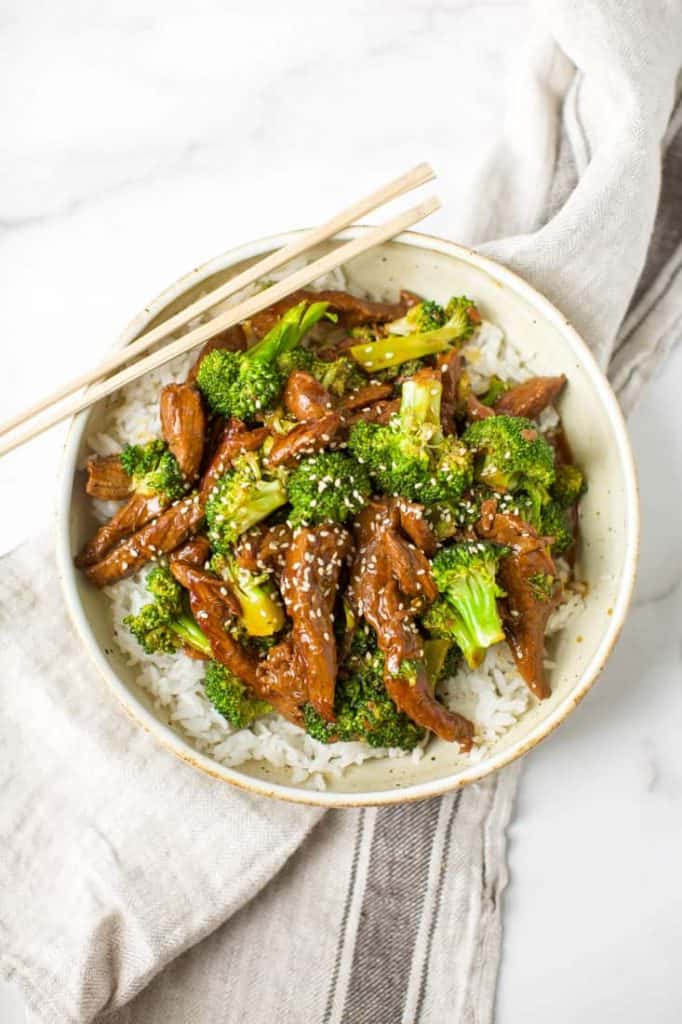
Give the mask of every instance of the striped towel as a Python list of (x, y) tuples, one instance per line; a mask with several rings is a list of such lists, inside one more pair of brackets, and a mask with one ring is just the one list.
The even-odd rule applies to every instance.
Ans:
[[(80, 1024), (100, 1017), (112, 1024), (196, 1024), (210, 1022), (304, 1024), (476, 1024), (492, 1020), (501, 937), (500, 897), (507, 881), (504, 839), (519, 774), (518, 764), (469, 789), (422, 804), (326, 813), (254, 800), (204, 779), (157, 751), (110, 707), (93, 707), (89, 674), (63, 620), (47, 553), (34, 546), (3, 559), (0, 605), (21, 615), (23, 635), (41, 635), (41, 644), (28, 647), (0, 617), (0, 643), (6, 675), (23, 685), (8, 687), (0, 715), (4, 805), (0, 825), (0, 960), (5, 975), (19, 980), (32, 1011), (43, 1021)], [(452, 231), (456, 237), (476, 239), (555, 300), (587, 338), (628, 410), (654, 367), (682, 336), (682, 106), (674, 104), (681, 32), (679, 6), (659, 0), (644, 5), (631, 0), (547, 0), (541, 5), (532, 62), (524, 69), (509, 121), (476, 186), (477, 201)]]

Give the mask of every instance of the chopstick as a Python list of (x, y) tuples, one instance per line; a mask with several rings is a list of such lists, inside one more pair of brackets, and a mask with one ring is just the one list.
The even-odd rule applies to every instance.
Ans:
[[(0, 443), (0, 456), (8, 453), (60, 422), (80, 412), (133, 381), (204, 342), (221, 331), (251, 317), (260, 311), (375, 246), (389, 240), (420, 221), (440, 207), (440, 202), (435, 196), (380, 225), (369, 229), (358, 237), (338, 247), (280, 281), (235, 306), (107, 379), (99, 380), (97, 369), (87, 378), (96, 381), (84, 395), (74, 397), (23, 432)], [(123, 350), (129, 358), (131, 346)]]
[(434, 178), (434, 171), (428, 163), (421, 163), (348, 207), (321, 225), (306, 232), (287, 246), (273, 252), (257, 263), (197, 300), (120, 350), (115, 352), (96, 367), (75, 377), (64, 385), (0, 425), (0, 437), (56, 403), (107, 375), (213, 306), (339, 232), (368, 213)]

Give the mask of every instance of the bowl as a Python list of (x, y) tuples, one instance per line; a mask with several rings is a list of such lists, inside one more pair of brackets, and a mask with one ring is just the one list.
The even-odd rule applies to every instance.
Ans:
[[(350, 284), (380, 296), (394, 294), (398, 285), (425, 295), (471, 294), (486, 318), (499, 325), (521, 348), (529, 368), (536, 374), (566, 373), (570, 381), (560, 405), (577, 463), (587, 471), (590, 487), (581, 504), (581, 541), (577, 573), (589, 584), (584, 609), (552, 642), (551, 698), (534, 706), (477, 762), (460, 755), (456, 745), (433, 740), (424, 759), (388, 758), (352, 766), (322, 792), (293, 781), (289, 769), (253, 761), (231, 769), (198, 751), (165, 723), (147, 694), (136, 684), (135, 671), (116, 648), (107, 598), (92, 587), (73, 567), (73, 556), (93, 529), (93, 520), (77, 469), (85, 453), (85, 438), (103, 412), (100, 404), (74, 418), (65, 446), (58, 497), (57, 560), (67, 607), (84, 646), (104, 679), (129, 714), (169, 750), (199, 770), (257, 794), (323, 806), (386, 804), (432, 797), (481, 779), (529, 751), (564, 721), (593, 684), (610, 655), (625, 618), (635, 578), (638, 542), (638, 505), (635, 470), (625, 426), (616, 399), (589, 350), (564, 316), (531, 286), (504, 267), (475, 252), (439, 238), (409, 231), (357, 258), (344, 267)], [(136, 317), (118, 340), (122, 347), (193, 300), (206, 288), (213, 288), (269, 252), (292, 241), (299, 232), (254, 241), (223, 254), (177, 281)], [(341, 233), (336, 240), (317, 247), (311, 258), (367, 229), (358, 226)]]

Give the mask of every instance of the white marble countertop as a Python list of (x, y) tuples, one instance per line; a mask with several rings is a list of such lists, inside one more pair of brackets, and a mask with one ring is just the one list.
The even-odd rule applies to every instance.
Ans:
[[(0, 310), (4, 380), (2, 417), (97, 355), (144, 302), (186, 270), (239, 241), (312, 222), (400, 170), (427, 158), (437, 167), (444, 209), (428, 223), (431, 230), (456, 237), (468, 181), (499, 122), (514, 61), (522, 59), (529, 29), (525, 7), (513, 2), (471, 4), (456, 0), (408, 0), (398, 8), (375, 0), (352, 0), (337, 11), (303, 0), (283, 12), (273, 0), (237, 3), (123, 0), (108, 10), (70, 0), (45, 8), (7, 0), (0, 23), (0, 62), (3, 98), (0, 218), (3, 294)], [(678, 528), (682, 481), (682, 352), (651, 385), (631, 423), (643, 497), (642, 562), (635, 603), (616, 653), (592, 694), (553, 738), (528, 757), (510, 838), (511, 883), (505, 897), (505, 934), (497, 1014), (501, 1024), (523, 1021), (678, 1022), (682, 998), (682, 888), (678, 879), (682, 856), (682, 649), (682, 543)], [(17, 1024), (25, 1018), (15, 991), (0, 986), (0, 1021)], [(0, 468), (0, 487), (26, 474), (25, 454)], [(472, 18), (488, 25), (488, 47), (466, 46)], [(53, 433), (30, 449), (33, 465), (51, 457), (57, 443)], [(20, 521), (10, 525), (18, 535), (31, 526), (31, 484)]]

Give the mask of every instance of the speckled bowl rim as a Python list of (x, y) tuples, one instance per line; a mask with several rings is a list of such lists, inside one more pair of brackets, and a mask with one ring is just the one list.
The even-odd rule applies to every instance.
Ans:
[[(396, 804), (438, 796), (486, 778), (529, 751), (552, 732), (566, 719), (588, 692), (606, 664), (624, 623), (635, 583), (639, 545), (639, 507), (636, 472), (625, 423), (615, 395), (587, 346), (562, 313), (533, 287), (503, 265), (475, 251), (433, 235), (410, 231), (396, 237), (395, 242), (448, 255), (477, 267), (504, 284), (552, 323), (587, 371), (606, 412), (616, 441), (617, 455), (625, 482), (625, 552), (621, 582), (609, 624), (594, 654), (575, 686), (555, 710), (518, 742), (448, 776), (394, 790), (369, 790), (357, 793), (320, 792), (263, 780), (224, 766), (193, 748), (186, 740), (146, 709), (115, 673), (101, 649), (90, 626), (79, 597), (70, 547), (69, 523), (74, 474), (78, 452), (90, 410), (73, 417), (65, 440), (57, 495), (56, 542), (57, 567), (69, 615), (90, 658), (125, 711), (167, 749), (193, 767), (251, 793), (314, 806), (334, 807)], [(170, 303), (208, 277), (232, 265), (286, 245), (303, 232), (300, 230), (258, 239), (231, 249), (189, 272), (156, 297), (123, 331), (113, 348), (119, 348), (131, 342)], [(346, 240), (368, 230), (368, 226), (355, 226), (335, 237)]]

